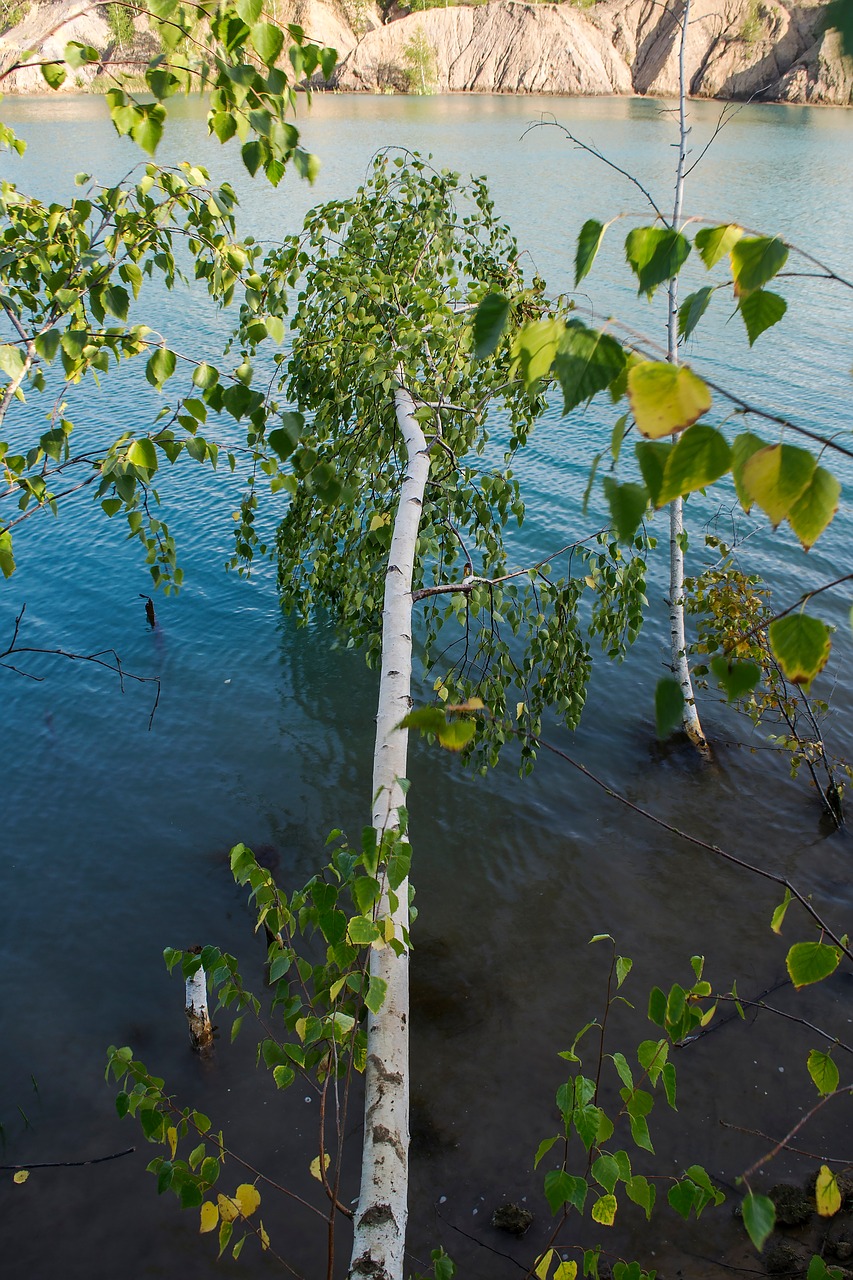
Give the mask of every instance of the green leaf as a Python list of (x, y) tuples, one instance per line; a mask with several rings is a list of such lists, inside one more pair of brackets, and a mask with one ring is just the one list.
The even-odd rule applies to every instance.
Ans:
[(714, 291), (713, 287), (707, 286), (687, 296), (679, 309), (678, 316), (678, 328), (679, 336), (686, 339), (690, 336), (704, 314)]
[(39, 335), (35, 338), (35, 345), (37, 353), (50, 364), (55, 357), (60, 343), (60, 333), (55, 329), (50, 329)]
[(788, 256), (788, 248), (779, 237), (751, 237), (743, 236), (732, 246), (730, 255), (735, 286), (735, 294), (740, 298), (760, 288), (776, 275), (786, 263)]
[(23, 371), (25, 362), (22, 352), (16, 347), (9, 344), (0, 345), (0, 369), (11, 379), (17, 379)]
[(380, 931), (378, 925), (371, 919), (361, 916), (355, 916), (349, 922), (347, 931), (349, 939), (354, 946), (360, 947), (367, 946), (380, 937)]
[(841, 490), (841, 483), (827, 470), (821, 466), (817, 466), (807, 487), (801, 496), (788, 511), (787, 517), (790, 524), (806, 551), (811, 548), (832, 520), (837, 511)]
[(279, 27), (269, 23), (260, 23), (251, 27), (250, 41), (252, 45), (262, 62), (269, 66), (275, 65), (284, 44), (284, 36)]
[(593, 219), (585, 221), (579, 234), (575, 258), (575, 288), (583, 280), (590, 270), (601, 245), (605, 231), (605, 225)]
[(121, 320), (127, 320), (130, 300), (127, 290), (120, 286), (114, 285), (105, 289), (103, 293), (103, 300), (106, 311)]
[(205, 362), (203, 362), (194, 369), (192, 376), (192, 381), (195, 386), (202, 390), (209, 390), (219, 382), (219, 374), (215, 367)]
[(474, 349), (475, 358), (479, 360), (485, 359), (496, 350), (506, 325), (510, 309), (510, 300), (501, 293), (489, 293), (479, 305), (473, 321)]
[(686, 1178), (675, 1183), (668, 1191), (667, 1199), (670, 1206), (687, 1221), (697, 1199), (698, 1189), (690, 1179)]
[(697, 424), (684, 431), (672, 449), (667, 459), (660, 489), (655, 500), (655, 506), (663, 506), (675, 498), (712, 483), (728, 471), (731, 461), (731, 450), (723, 435), (712, 426)]
[(175, 373), (176, 363), (176, 356), (174, 352), (164, 347), (159, 347), (153, 352), (146, 365), (146, 378), (154, 387), (159, 389)]
[(756, 290), (740, 298), (738, 308), (746, 326), (750, 347), (762, 333), (780, 321), (787, 311), (787, 304), (784, 298), (775, 293), (761, 289)]
[(582, 1213), (588, 1190), (588, 1184), (584, 1178), (570, 1175), (563, 1169), (551, 1171), (544, 1176), (544, 1191), (553, 1215), (555, 1214), (566, 1204), (570, 1204)]
[(634, 228), (628, 235), (625, 243), (626, 257), (639, 282), (639, 292), (651, 296), (659, 285), (676, 276), (691, 252), (691, 243), (679, 231), (658, 227)]
[(653, 505), (657, 507), (667, 461), (673, 446), (669, 441), (637, 441), (635, 445), (635, 452), (644, 481)]
[(674, 434), (693, 424), (711, 406), (711, 394), (706, 384), (685, 365), (678, 366), (667, 362), (640, 361), (628, 370), (628, 394), (638, 429), (644, 437), (655, 439)]
[(603, 1154), (595, 1160), (590, 1171), (594, 1179), (608, 1192), (613, 1191), (619, 1178), (619, 1166), (614, 1157), (608, 1154)]
[(794, 944), (790, 949), (786, 958), (786, 967), (792, 982), (796, 988), (800, 989), (829, 977), (838, 967), (842, 954), (839, 948), (819, 941), (811, 941)]
[(813, 1049), (808, 1054), (807, 1067), (809, 1074), (819, 1093), (824, 1096), (834, 1093), (838, 1089), (840, 1079), (837, 1065), (829, 1054)]
[(771, 649), (786, 678), (796, 684), (809, 685), (825, 666), (831, 649), (831, 641), (829, 629), (821, 620), (801, 612), (770, 622), (768, 633)]
[(131, 136), (138, 146), (148, 154), (153, 156), (162, 137), (163, 131), (163, 123), (162, 118), (150, 113), (139, 123), (130, 130)]
[(614, 527), (620, 540), (629, 543), (633, 538), (644, 516), (648, 503), (648, 495), (644, 486), (631, 483), (621, 484), (608, 475), (603, 482), (604, 492), (609, 506)]
[(145, 471), (149, 476), (158, 470), (158, 461), (155, 446), (149, 438), (142, 438), (132, 442), (127, 451), (128, 462)]
[(777, 935), (781, 934), (782, 927), (788, 907), (793, 899), (790, 890), (786, 887), (783, 901), (774, 909), (771, 920), (771, 929)]
[(564, 414), (606, 388), (619, 376), (625, 367), (627, 358), (620, 344), (611, 336), (589, 328), (576, 321), (570, 321), (559, 341), (554, 362), (554, 371), (562, 387), (564, 398)]
[(534, 1161), (534, 1169), (536, 1169), (543, 1158), (560, 1139), (560, 1134), (553, 1137), (542, 1141), (539, 1146)]
[(518, 370), (527, 389), (531, 388), (535, 383), (549, 374), (557, 351), (559, 341), (566, 329), (562, 320), (550, 318), (530, 322), (523, 326), (515, 336), (512, 346), (513, 363), (511, 377)]
[(654, 1186), (644, 1177), (640, 1175), (635, 1175), (626, 1182), (626, 1192), (630, 1200), (645, 1210), (647, 1220), (649, 1220), (654, 1206), (656, 1195)]
[(743, 1221), (752, 1242), (757, 1250), (761, 1251), (766, 1241), (772, 1232), (776, 1221), (776, 1214), (773, 1202), (767, 1196), (750, 1192), (744, 1199), (742, 1206)]
[(816, 460), (810, 452), (795, 446), (783, 444), (774, 444), (755, 451), (742, 466), (741, 475), (743, 485), (750, 496), (767, 514), (775, 528), (804, 494), (812, 479), (816, 468)]
[(247, 26), (252, 27), (258, 20), (261, 15), (263, 7), (263, 0), (237, 0), (235, 7), (238, 15)]
[(49, 62), (43, 64), (41, 68), (43, 77), (51, 89), (58, 90), (65, 81), (67, 74), (66, 68), (62, 62)]
[(655, 692), (655, 712), (657, 736), (661, 739), (665, 739), (682, 725), (684, 697), (679, 681), (671, 677), (664, 677), (658, 681)]
[(721, 655), (711, 659), (710, 667), (712, 674), (726, 694), (728, 702), (735, 703), (754, 688), (761, 676), (760, 666), (750, 661), (730, 661)]
[(365, 1004), (372, 1013), (378, 1014), (384, 1002), (387, 990), (387, 982), (383, 979), (372, 975), (369, 982), (368, 989), (364, 997)]
[(454, 752), (462, 751), (471, 741), (476, 734), (476, 725), (474, 721), (469, 719), (454, 719), (449, 721), (445, 721), (437, 731), (437, 737), (440, 744), (444, 749)]
[(695, 246), (706, 266), (710, 270), (724, 256), (729, 253), (733, 247), (744, 235), (743, 230), (735, 224), (726, 224), (702, 229), (695, 235)]
[(743, 508), (748, 514), (751, 509), (753, 500), (743, 483), (743, 468), (755, 452), (765, 447), (765, 441), (753, 433), (746, 432), (737, 436), (733, 442), (732, 449), (732, 472), (737, 496)]

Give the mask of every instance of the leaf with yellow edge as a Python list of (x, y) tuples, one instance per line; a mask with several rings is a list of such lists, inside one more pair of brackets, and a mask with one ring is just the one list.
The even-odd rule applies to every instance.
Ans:
[(711, 394), (705, 382), (688, 367), (662, 362), (642, 361), (628, 370), (628, 395), (639, 432), (647, 438), (656, 439), (677, 433), (692, 425), (711, 406)]
[(838, 508), (841, 486), (840, 482), (827, 470), (821, 466), (817, 466), (807, 488), (788, 513), (788, 520), (806, 552), (811, 548), (832, 520)]
[(240, 1211), (238, 1206), (234, 1200), (219, 1192), (217, 1199), (218, 1210), (223, 1223), (232, 1223), (239, 1215)]
[[(311, 1176), (319, 1181), (323, 1181), (320, 1170), (320, 1157), (318, 1156), (311, 1161), (310, 1168)], [(324, 1170), (328, 1170), (330, 1163), (330, 1157), (329, 1153), (324, 1153), (323, 1160), (323, 1166)]]
[(746, 491), (767, 515), (775, 528), (789, 513), (808, 488), (816, 469), (816, 460), (809, 451), (791, 445), (775, 444), (760, 449), (753, 453), (744, 464), (741, 473), (742, 482)]
[(781, 934), (783, 922), (792, 898), (790, 890), (786, 888), (784, 897), (782, 902), (774, 909), (771, 920), (771, 929), (777, 936)]
[(219, 1223), (219, 1209), (216, 1203), (207, 1201), (202, 1204), (200, 1212), (200, 1233), (207, 1233), (213, 1231)]
[(554, 1273), (552, 1280), (575, 1280), (577, 1275), (578, 1267), (575, 1261), (564, 1260), (560, 1262)]
[(836, 1176), (826, 1165), (822, 1165), (818, 1173), (815, 1188), (815, 1195), (817, 1211), (821, 1217), (832, 1217), (840, 1210), (842, 1199)]
[(695, 235), (695, 246), (706, 266), (709, 270), (723, 257), (730, 252), (732, 248), (744, 235), (743, 229), (735, 224), (726, 224), (722, 225), (704, 228)]
[(258, 1233), (261, 1241), (261, 1246), (264, 1251), (268, 1250), (270, 1246), (270, 1238), (262, 1222), (259, 1225)]
[(167, 1129), (166, 1136), (169, 1144), (171, 1160), (172, 1158), (174, 1160), (176, 1154), (178, 1139), (178, 1133), (176, 1127), (172, 1126)]
[(539, 1280), (547, 1280), (549, 1270), (555, 1252), (552, 1247), (537, 1262), (535, 1269), (535, 1274)]
[(236, 1190), (234, 1198), (243, 1216), (247, 1218), (251, 1216), (257, 1209), (261, 1201), (261, 1197), (255, 1186), (251, 1184), (241, 1184)]
[(605, 1194), (600, 1197), (592, 1207), (591, 1213), (592, 1219), (602, 1225), (612, 1226), (615, 1219), (617, 1208), (617, 1200), (614, 1194)]
[(565, 331), (565, 324), (559, 319), (544, 319), (527, 323), (518, 332), (513, 340), (512, 351), (513, 363), (509, 377), (514, 377), (520, 371), (525, 387), (529, 389), (535, 382), (549, 374), (556, 354), (559, 342)]
[(13, 1176), (13, 1182), (18, 1185), (24, 1184), (28, 1179), (30, 1175), (28, 1170), (17, 1170)]
[(820, 619), (801, 613), (774, 620), (768, 627), (768, 636), (772, 652), (787, 679), (793, 683), (807, 686), (823, 669), (829, 657), (831, 646), (831, 638), (829, 628)]

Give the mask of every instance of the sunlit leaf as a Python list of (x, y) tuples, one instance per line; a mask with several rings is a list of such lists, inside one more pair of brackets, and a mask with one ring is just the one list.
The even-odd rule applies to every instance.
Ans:
[(237, 1189), (235, 1193), (234, 1198), (243, 1216), (250, 1217), (257, 1209), (261, 1201), (261, 1197), (255, 1186), (251, 1184), (241, 1184)]
[(809, 941), (795, 944), (790, 948), (786, 958), (787, 970), (793, 984), (798, 989), (823, 980), (836, 971), (841, 959), (841, 950), (832, 945), (818, 941)]
[(828, 470), (821, 466), (817, 466), (808, 485), (800, 497), (788, 511), (787, 516), (789, 522), (805, 550), (809, 550), (827, 527), (837, 511), (841, 490), (841, 484)]
[(270, 23), (260, 23), (251, 27), (250, 41), (257, 55), (266, 65), (271, 66), (276, 62), (282, 49), (284, 41), (284, 35), (279, 27)]
[(240, 1210), (234, 1199), (223, 1194), (219, 1193), (217, 1197), (217, 1205), (220, 1217), (223, 1223), (228, 1224), (232, 1223), (239, 1215)]
[(720, 259), (730, 252), (732, 248), (744, 234), (743, 230), (735, 224), (725, 224), (701, 229), (695, 236), (695, 246), (707, 268), (711, 269)]
[(731, 450), (723, 435), (713, 427), (703, 424), (697, 424), (684, 431), (675, 444), (667, 459), (660, 489), (655, 500), (655, 506), (664, 506), (674, 498), (713, 483), (728, 471), (731, 460)]
[(626, 256), (630, 266), (638, 278), (639, 292), (651, 296), (659, 285), (676, 276), (691, 252), (691, 244), (684, 235), (673, 229), (653, 226), (634, 229), (628, 233), (625, 244)]
[(732, 473), (738, 498), (744, 510), (748, 513), (753, 505), (753, 498), (744, 485), (743, 476), (744, 467), (753, 454), (766, 446), (766, 442), (754, 433), (746, 432), (735, 437), (732, 446)]
[(562, 320), (550, 318), (530, 322), (522, 327), (513, 339), (513, 371), (519, 370), (525, 387), (530, 388), (539, 380), (549, 375), (556, 353), (559, 341), (566, 329)]
[(592, 1205), (591, 1212), (592, 1219), (602, 1225), (610, 1226), (613, 1225), (618, 1207), (616, 1197), (612, 1194), (607, 1194), (602, 1196)]
[(821, 620), (802, 613), (795, 613), (769, 623), (768, 636), (772, 651), (786, 678), (793, 683), (807, 685), (816, 677), (826, 664), (831, 648), (831, 639), (828, 627)]
[(741, 467), (741, 481), (745, 490), (768, 516), (775, 528), (788, 515), (794, 505), (803, 496), (811, 481), (816, 468), (816, 460), (810, 452), (795, 446), (783, 444), (768, 445), (754, 452)]
[(840, 1076), (837, 1065), (829, 1054), (814, 1049), (808, 1055), (807, 1066), (808, 1072), (818, 1091), (822, 1095), (827, 1095), (835, 1092), (839, 1085)]
[(793, 899), (790, 890), (786, 888), (783, 900), (774, 910), (771, 919), (771, 929), (775, 934), (780, 935), (782, 930), (782, 926), (789, 906)]
[(628, 370), (628, 394), (638, 429), (644, 437), (655, 439), (674, 434), (693, 424), (711, 406), (711, 395), (706, 383), (686, 366), (660, 362), (642, 361)]
[(200, 1211), (200, 1233), (207, 1233), (215, 1230), (219, 1222), (219, 1209), (216, 1203), (206, 1201), (202, 1205)]
[(731, 248), (730, 255), (736, 295), (742, 297), (762, 287), (781, 270), (788, 258), (788, 248), (779, 237), (754, 237), (742, 236)]
[(158, 470), (158, 462), (156, 448), (150, 439), (144, 437), (132, 442), (127, 451), (127, 458), (129, 462), (147, 472), (149, 476)]
[(815, 1197), (817, 1212), (822, 1217), (832, 1217), (841, 1209), (842, 1197), (836, 1176), (824, 1163), (820, 1168), (817, 1176), (815, 1188)]

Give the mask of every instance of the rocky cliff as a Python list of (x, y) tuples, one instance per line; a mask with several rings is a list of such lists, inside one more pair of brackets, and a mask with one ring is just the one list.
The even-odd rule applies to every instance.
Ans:
[[(588, 7), (507, 0), (431, 9), (382, 23), (371, 0), (287, 0), (276, 5), (278, 20), (300, 23), (317, 42), (338, 48), (341, 62), (330, 86), (343, 91), (377, 92), (415, 88), (444, 92), (677, 95), (679, 18), (683, 0), (603, 0)], [(853, 104), (853, 64), (842, 57), (837, 34), (824, 30), (825, 3), (794, 4), (786, 0), (692, 0), (686, 57), (691, 96), (844, 105)], [(32, 3), (20, 21), (0, 37), (0, 72), (27, 48), (44, 57), (58, 57), (69, 38), (96, 46), (132, 70), (135, 59), (151, 57), (152, 37), (141, 17), (120, 38), (108, 6), (91, 7), (72, 0)], [(19, 69), (3, 81), (3, 92), (44, 92), (40, 71)], [(97, 69), (84, 67), (64, 85), (71, 90), (89, 87), (97, 77)]]

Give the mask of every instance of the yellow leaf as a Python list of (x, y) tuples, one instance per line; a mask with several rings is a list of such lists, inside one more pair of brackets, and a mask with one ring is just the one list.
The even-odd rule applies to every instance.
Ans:
[(240, 1210), (234, 1200), (219, 1192), (217, 1199), (218, 1210), (221, 1218), (224, 1223), (229, 1223), (234, 1221), (239, 1215)]
[(262, 1248), (265, 1252), (269, 1247), (270, 1243), (270, 1239), (262, 1223), (259, 1226), (259, 1234)]
[(219, 1209), (216, 1203), (210, 1202), (204, 1202), (201, 1207), (200, 1214), (200, 1233), (205, 1233), (213, 1231), (219, 1223)]
[(307, 1027), (307, 1018), (301, 1018), (296, 1021), (295, 1028), (298, 1036), (301, 1041), (304, 1041), (305, 1032)]
[(548, 1273), (554, 1253), (554, 1249), (549, 1249), (538, 1262), (535, 1268), (535, 1274), (539, 1280), (547, 1280)]
[(577, 1275), (578, 1268), (576, 1262), (567, 1260), (561, 1262), (554, 1273), (553, 1280), (574, 1280)]
[(384, 940), (389, 943), (395, 936), (395, 931), (394, 922), (391, 916), (384, 917), (383, 926)]
[(370, 532), (374, 531), (379, 528), (386, 526), (390, 523), (390, 513), (377, 513), (372, 518), (369, 527)]
[[(310, 1168), (310, 1172), (313, 1177), (319, 1181), (322, 1181), (320, 1170), (320, 1159), (318, 1155), (311, 1161)], [(324, 1152), (324, 1170), (328, 1170), (330, 1162), (330, 1155)]]
[(518, 702), (516, 706), (516, 720), (520, 720), (525, 710), (525, 702)]
[(26, 1182), (30, 1175), (28, 1170), (19, 1170), (14, 1173), (13, 1178), (13, 1183), (20, 1185)]
[(176, 1127), (172, 1126), (167, 1129), (167, 1134), (166, 1134), (170, 1149), (171, 1160), (172, 1158), (174, 1160), (176, 1154), (178, 1139), (178, 1133)]
[(835, 1215), (841, 1207), (842, 1199), (835, 1174), (826, 1165), (822, 1165), (818, 1174), (815, 1189), (816, 1206), (819, 1215), (823, 1217), (830, 1217)]
[[(741, 476), (744, 489), (768, 516), (775, 527), (789, 514), (811, 485), (816, 469), (816, 460), (810, 452), (796, 446), (777, 444), (762, 448), (752, 454), (742, 468)], [(807, 500), (800, 514), (810, 506)], [(808, 532), (814, 533), (810, 522)], [(814, 511), (809, 511), (810, 516), (814, 518)]]
[(656, 439), (677, 433), (691, 425), (711, 407), (711, 394), (706, 384), (686, 366), (678, 366), (664, 362), (643, 361), (630, 368), (628, 375), (628, 395), (638, 429), (646, 438)]
[(256, 1211), (261, 1201), (261, 1197), (255, 1186), (251, 1184), (241, 1184), (236, 1190), (234, 1198), (243, 1216), (248, 1218)]

